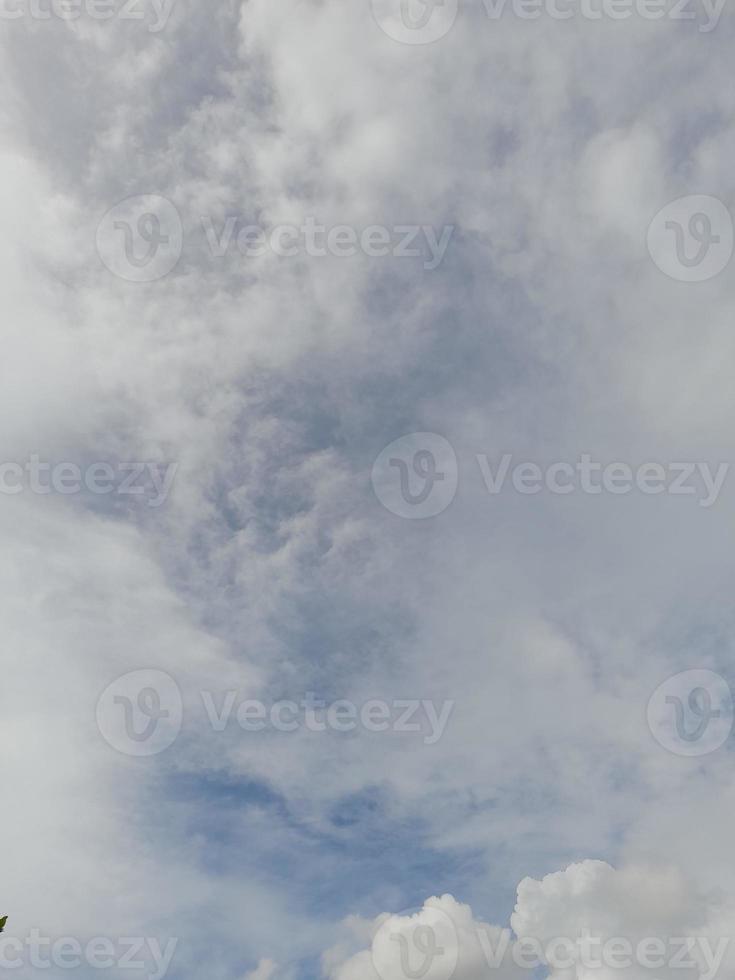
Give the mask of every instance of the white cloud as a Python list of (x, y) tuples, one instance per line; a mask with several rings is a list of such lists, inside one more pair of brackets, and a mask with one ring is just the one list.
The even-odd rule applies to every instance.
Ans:
[(246, 974), (245, 980), (272, 980), (277, 970), (277, 964), (268, 959), (262, 959), (254, 970)]
[[(461, 867), (473, 899), (507, 893), (520, 878), (596, 854), (636, 867), (677, 866), (684, 877), (584, 864), (522, 888), (517, 928), (575, 927), (591, 916), (603, 929), (723, 928), (709, 893), (735, 889), (729, 864), (730, 755), (726, 748), (694, 769), (656, 744), (645, 726), (646, 699), (670, 673), (695, 665), (726, 672), (733, 648), (730, 488), (709, 513), (684, 498), (488, 497), (475, 463), (478, 452), (548, 462), (590, 452), (609, 460), (729, 459), (732, 455), (733, 267), (701, 285), (668, 281), (645, 254), (647, 221), (669, 200), (694, 191), (734, 200), (729, 21), (705, 37), (686, 22), (488, 21), (481, 4), (466, 4), (448, 37), (427, 47), (399, 45), (378, 30), (367, 2), (179, 1), (169, 26), (156, 36), (132, 22), (4, 22), (0, 47), (1, 115), (7, 146), (0, 160), (0, 280), (4, 301), (0, 371), (0, 434), (4, 459), (166, 459), (180, 463), (171, 500), (156, 514), (97, 501), (2, 497), (4, 602), (7, 606), (2, 734), (14, 807), (3, 808), (2, 839), (18, 861), (4, 873), (2, 900), (21, 929), (42, 921), (59, 932), (182, 931), (181, 974), (198, 974), (201, 948), (217, 946), (209, 976), (231, 976), (266, 953), (287, 970), (329, 945), (334, 919), (389, 907), (384, 895), (428, 894), (440, 866)], [(245, 739), (236, 731), (214, 740), (193, 724), (173, 756), (144, 769), (114, 756), (93, 727), (96, 696), (117, 675), (143, 666), (170, 670), (196, 701), (196, 686), (234, 687), (265, 699), (317, 691), (358, 701), (404, 696), (457, 702), (446, 734), (435, 747), (396, 737)], [(200, 218), (299, 222), (311, 213), (327, 224), (457, 224), (445, 262), (431, 275), (412, 260), (244, 258), (236, 249), (220, 260), (208, 253)], [(452, 507), (432, 522), (403, 522), (382, 510), (369, 489), (371, 464), (382, 448), (410, 431), (436, 431), (451, 442), (460, 460), (460, 489)], [(182, 214), (186, 246), (175, 273), (148, 285), (114, 279), (95, 253), (96, 224), (116, 202), (135, 194), (164, 194)], [(341, 819), (344, 800), (368, 797), (386, 836), (413, 828), (405, 867), (380, 867), (360, 822)], [(281, 810), (245, 798), (238, 812), (259, 834), (246, 848), (206, 781), (269, 788)], [(329, 958), (328, 971), (342, 980), (367, 966), (365, 937)], [(317, 903), (285, 866), (315, 880), (331, 877)], [(438, 898), (469, 929), (469, 907)], [(189, 778), (183, 800), (170, 787)], [(359, 853), (359, 873), (342, 865)]]
[(407, 976), (451, 977), (466, 980), (495, 976), (517, 980), (541, 970), (557, 980), (587, 980), (592, 977), (619, 978), (724, 976), (731, 969), (732, 909), (724, 907), (722, 897), (699, 895), (677, 868), (631, 866), (618, 870), (603, 861), (585, 860), (538, 880), (527, 878), (519, 883), (515, 910), (510, 920), (514, 932), (476, 920), (471, 908), (449, 895), (427, 899), (422, 908), (412, 913), (378, 916), (372, 923), (350, 919), (344, 924), (358, 943), (367, 939), (369, 948), (350, 953), (346, 943), (332, 948), (323, 955), (323, 975), (331, 980), (356, 980), (360, 977), (384, 980), (406, 980)]
[(487, 956), (496, 964), (493, 968), (501, 980), (521, 980), (522, 971), (512, 963), (509, 955), (502, 955), (510, 939), (510, 932), (475, 919), (470, 907), (459, 902), (451, 894), (427, 899), (422, 908), (411, 913), (379, 916), (370, 924), (351, 921), (346, 924), (356, 935), (369, 930), (370, 948), (345, 957), (345, 947), (336, 947), (323, 954), (324, 974), (332, 980), (373, 980), (405, 980), (412, 970), (436, 980), (440, 977), (454, 976), (459, 980), (473, 980), (489, 969)]

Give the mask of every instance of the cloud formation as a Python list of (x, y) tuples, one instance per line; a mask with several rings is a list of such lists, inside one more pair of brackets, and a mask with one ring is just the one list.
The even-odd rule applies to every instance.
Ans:
[[(456, 980), (473, 980), (485, 958), (475, 927), (501, 935), (519, 881), (516, 936), (591, 928), (638, 937), (660, 929), (727, 936), (735, 878), (729, 865), (732, 741), (696, 760), (663, 748), (646, 725), (648, 699), (671, 676), (696, 667), (729, 678), (735, 632), (731, 603), (733, 498), (727, 479), (711, 508), (687, 494), (488, 494), (478, 456), (496, 468), (505, 453), (544, 469), (587, 453), (602, 462), (718, 465), (732, 460), (733, 265), (700, 283), (670, 278), (647, 252), (648, 226), (671, 202), (694, 194), (735, 201), (735, 113), (731, 91), (732, 17), (702, 33), (703, 20), (490, 17), (487, 3), (462, 3), (450, 31), (430, 44), (401, 44), (382, 30), (368, 1), (179, 0), (170, 7), (140, 4), (144, 18), (22, 17), (0, 23), (3, 147), (0, 157), (0, 278), (5, 307), (0, 375), (0, 464), (38, 459), (81, 468), (138, 461), (177, 470), (164, 504), (154, 509), (122, 494), (1, 494), (4, 670), (0, 727), (4, 749), (2, 908), (21, 939), (35, 926), (54, 936), (178, 936), (174, 974), (312, 979), (347, 915), (358, 932), (323, 960), (333, 980), (370, 977), (369, 947), (388, 910), (440, 908), (467, 936)], [(263, 701), (454, 702), (452, 716), (432, 745), (397, 731), (213, 732), (200, 693)], [(108, 745), (95, 724), (98, 696), (123, 674), (148, 668), (172, 675), (184, 697), (182, 734), (164, 754), (131, 759)], [(311, 219), (326, 227), (455, 229), (434, 269), (426, 237), (417, 255), (276, 254), (211, 249), (230, 228), (302, 226)], [(456, 460), (456, 494), (428, 520), (403, 520), (379, 501), (370, 478), (382, 450), (416, 432), (445, 438)], [(133, 281), (104, 261), (122, 202), (145, 196), (181, 221), (180, 255), (163, 276)], [(426, 455), (404, 461), (409, 508), (431, 473)], [(707, 705), (678, 692), (690, 736)], [(145, 247), (170, 227), (137, 227)]]

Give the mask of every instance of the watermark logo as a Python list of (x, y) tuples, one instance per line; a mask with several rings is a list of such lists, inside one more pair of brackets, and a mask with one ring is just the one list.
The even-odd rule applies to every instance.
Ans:
[(138, 500), (145, 500), (150, 508), (159, 508), (165, 503), (172, 488), (178, 467), (176, 463), (161, 464), (152, 462), (118, 462), (114, 465), (106, 461), (94, 461), (83, 467), (74, 462), (44, 460), (34, 452), (25, 462), (15, 461), (0, 461), (0, 495), (14, 496), (28, 491), (41, 496), (56, 494), (68, 496), (88, 493), (101, 496), (114, 495), (122, 497), (134, 497)]
[(386, 257), (423, 259), (423, 268), (428, 271), (436, 270), (443, 261), (456, 227), (448, 224), (439, 228), (429, 225), (397, 224), (390, 227), (375, 224), (359, 229), (351, 225), (339, 224), (328, 227), (320, 222), (312, 215), (306, 217), (300, 225), (280, 223), (265, 227), (261, 224), (245, 224), (236, 216), (230, 216), (218, 226), (212, 216), (201, 216), (201, 225), (211, 257), (219, 259), (225, 257), (236, 247), (245, 259), (258, 259), (270, 255), (285, 259), (306, 256), (313, 258), (350, 258), (361, 254), (370, 258)]
[(183, 703), (180, 690), (175, 680), (162, 671), (148, 669), (131, 672), (119, 678), (107, 687), (98, 700), (96, 714), (98, 727), (105, 740), (115, 749), (123, 754), (136, 757), (150, 757), (163, 752), (173, 744), (181, 729), (183, 718)]
[(0, 970), (16, 971), (21, 969), (26, 977), (36, 970), (51, 970), (55, 976), (61, 971), (135, 971), (146, 980), (164, 980), (172, 965), (178, 944), (178, 938), (170, 938), (164, 944), (156, 937), (95, 937), (87, 941), (71, 936), (51, 937), (34, 927), (24, 939), (3, 935), (0, 939)]
[(112, 20), (145, 22), (149, 33), (158, 33), (166, 28), (173, 8), (177, 0), (0, 0), (0, 20), (14, 21), (26, 19), (45, 22), (53, 19), (68, 22), (74, 22), (82, 19), (93, 22), (107, 22)]
[[(236, 728), (245, 733), (276, 736), (298, 733), (322, 734), (326, 733), (347, 737), (363, 733), (368, 735), (390, 733), (396, 736), (420, 739), (425, 746), (434, 746), (442, 739), (449, 725), (455, 706), (455, 701), (411, 698), (371, 699), (359, 702), (348, 699), (329, 701), (309, 692), (296, 700), (283, 699), (271, 702), (251, 698), (236, 689), (218, 691), (202, 689), (191, 693), (189, 720), (196, 714), (199, 723), (217, 735)], [(177, 682), (169, 675), (155, 669), (134, 671), (119, 678), (105, 689), (97, 703), (97, 722), (101, 734), (112, 747), (123, 754), (140, 757), (156, 755), (173, 745), (183, 726), (183, 697)]]
[(672, 201), (659, 211), (650, 224), (647, 236), (648, 250), (653, 260), (660, 270), (670, 278), (684, 282), (701, 282), (715, 277), (726, 267), (733, 253), (733, 222), (729, 211), (721, 201), (714, 197), (703, 195), (691, 195)]
[(372, 484), (377, 497), (384, 507), (396, 516), (412, 519), (423, 519), (436, 516), (448, 508), (454, 499), (458, 486), (458, 464), (456, 455), (452, 447), (446, 439), (434, 433), (423, 432), (410, 434), (395, 441), (383, 450), (377, 458), (372, 469)]
[(203, 706), (209, 723), (215, 732), (223, 732), (234, 721), (243, 732), (256, 733), (268, 732), (289, 733), (301, 731), (316, 733), (330, 732), (344, 734), (359, 732), (378, 733), (392, 732), (396, 735), (418, 737), (428, 746), (434, 745), (443, 737), (456, 703), (451, 700), (436, 702), (430, 699), (412, 699), (394, 698), (390, 702), (375, 698), (358, 704), (348, 698), (329, 702), (310, 692), (300, 701), (284, 700), (276, 701), (268, 705), (260, 700), (242, 699), (238, 690), (230, 690), (219, 696), (211, 691), (200, 691)]
[(732, 733), (734, 720), (732, 693), (727, 682), (715, 672), (705, 669), (695, 669), (682, 672), (668, 679), (655, 691), (649, 702), (647, 714), (649, 727), (658, 743), (674, 754), (687, 757), (697, 757), (712, 753), (723, 746)]
[[(533, 21), (545, 18), (557, 21), (566, 21), (575, 18), (593, 21), (607, 20), (617, 22), (635, 17), (647, 21), (669, 20), (693, 23), (701, 34), (716, 30), (727, 0), (481, 0), (489, 21), (499, 21), (504, 18), (515, 18), (522, 21)], [(459, 12), (458, 0), (371, 0), (373, 16), (381, 30), (392, 39), (405, 44), (428, 44), (446, 36), (454, 24)]]
[(433, 906), (426, 906), (422, 909), (389, 917), (383, 922), (374, 936), (371, 951), (374, 968), (382, 980), (450, 980), (457, 968), (459, 952), (459, 941), (456, 928), (451, 918), (440, 909)]
[(429, 44), (445, 36), (453, 26), (458, 14), (459, 0), (371, 0), (371, 9), (376, 23), (387, 36), (403, 44), (418, 45)]
[[(731, 468), (728, 462), (713, 464), (702, 461), (645, 462), (635, 465), (621, 461), (603, 462), (584, 452), (576, 459), (539, 462), (515, 458), (511, 452), (494, 457), (475, 453), (474, 463), (464, 469), (465, 476), (470, 476), (473, 471), (491, 497), (511, 491), (527, 497), (545, 494), (564, 496), (572, 494), (625, 496), (629, 494), (687, 496), (694, 498), (698, 506), (707, 509), (717, 504)], [(445, 438), (432, 433), (415, 433), (396, 440), (380, 453), (372, 468), (372, 484), (379, 501), (392, 513), (404, 518), (417, 519), (433, 517), (442, 513), (454, 499), (458, 488), (458, 464), (456, 454)]]
[[(271, 223), (261, 214), (258, 224), (249, 224), (241, 216), (231, 215), (219, 220), (210, 215), (201, 215), (198, 221), (190, 222), (189, 245), (216, 260), (227, 259), (237, 251), (245, 260), (323, 258), (349, 259), (357, 257), (419, 260), (424, 270), (433, 272), (443, 264), (455, 232), (455, 225), (395, 224), (390, 226), (378, 224), (359, 227), (348, 224), (325, 225), (313, 215), (308, 215), (299, 223)], [(158, 195), (141, 195), (117, 204), (107, 212), (97, 228), (97, 249), (104, 263), (113, 274), (131, 282), (149, 282), (162, 278), (174, 269), (184, 251), (183, 219), (172, 202)]]
[(584, 927), (576, 935), (545, 937), (522, 935), (514, 941), (509, 930), (497, 930), (481, 924), (474, 932), (489, 969), (487, 976), (495, 975), (490, 971), (514, 965), (520, 969), (536, 973), (540, 968), (555, 975), (571, 971), (572, 975), (607, 975), (611, 971), (634, 971), (634, 975), (643, 976), (639, 971), (687, 970), (689, 976), (696, 976), (700, 980), (717, 980), (730, 944), (730, 937), (678, 936), (618, 936), (595, 933)]
[(98, 227), (96, 239), (98, 253), (109, 271), (122, 279), (133, 282), (150, 282), (161, 279), (173, 270), (181, 257), (183, 246), (183, 229), (180, 215), (171, 201), (158, 195), (143, 195), (129, 198), (110, 209), (102, 219)]

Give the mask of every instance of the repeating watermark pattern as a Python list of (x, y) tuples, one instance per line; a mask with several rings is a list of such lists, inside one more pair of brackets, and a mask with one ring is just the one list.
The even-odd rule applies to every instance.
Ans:
[(223, 732), (233, 719), (242, 730), (248, 732), (262, 732), (268, 729), (283, 733), (292, 733), (302, 730), (314, 733), (332, 732), (346, 734), (361, 730), (372, 733), (389, 733), (421, 737), (425, 745), (435, 745), (444, 734), (454, 708), (454, 701), (446, 700), (437, 705), (434, 701), (425, 699), (394, 699), (390, 701), (371, 699), (360, 704), (347, 699), (336, 700), (330, 703), (310, 693), (298, 701), (280, 700), (268, 705), (260, 700), (242, 699), (239, 692), (231, 690), (225, 693), (217, 706), (213, 692), (200, 692), (208, 721), (216, 732)]
[[(665, 20), (695, 22), (700, 33), (709, 33), (717, 27), (727, 0), (483, 0), (484, 10), (489, 20), (498, 21), (505, 17), (534, 21), (543, 17), (559, 21), (566, 21), (572, 18), (594, 21), (620, 21), (635, 17), (650, 21)], [(409, 45), (423, 45), (432, 43), (446, 36), (455, 24), (459, 11), (458, 0), (370, 0), (372, 14), (379, 28), (394, 41)]]
[(565, 21), (575, 17), (592, 21), (622, 21), (635, 17), (649, 21), (665, 19), (673, 21), (696, 21), (699, 33), (709, 33), (717, 27), (727, 0), (637, 0), (483, 0), (488, 17), (493, 20), (498, 20), (508, 13), (520, 20), (537, 20), (543, 17), (559, 21)]
[(177, 682), (168, 674), (159, 670), (143, 669), (123, 675), (108, 686), (99, 697), (96, 711), (97, 725), (102, 735), (111, 746), (122, 754), (137, 757), (151, 757), (159, 754), (173, 745), (181, 730), (183, 719), (183, 698)]
[[(618, 461), (603, 462), (584, 452), (574, 461), (556, 461), (543, 464), (515, 459), (511, 452), (493, 459), (486, 454), (476, 454), (474, 458), (482, 482), (489, 495), (499, 495), (507, 489), (523, 495), (537, 495), (544, 492), (562, 496), (577, 493), (592, 495), (608, 494), (618, 496), (638, 492), (647, 495), (663, 494), (693, 496), (702, 508), (710, 508), (717, 502), (730, 470), (730, 463), (711, 464), (703, 462), (649, 462), (636, 465)], [(421, 432), (407, 435), (393, 442), (379, 454), (372, 468), (372, 484), (377, 498), (388, 511), (402, 518), (421, 519), (437, 516), (447, 509), (455, 497), (459, 484), (457, 455), (445, 437), (433, 433)]]
[(99, 255), (110, 272), (124, 280), (140, 283), (149, 283), (165, 277), (176, 267), (183, 251), (183, 227), (180, 215), (174, 204), (166, 198), (158, 195), (142, 195), (129, 198), (117, 204), (104, 215), (97, 229), (96, 242)]
[(69, 936), (53, 938), (45, 936), (37, 929), (32, 929), (25, 939), (3, 935), (0, 939), (0, 970), (71, 970), (88, 969), (105, 971), (114, 970), (136, 971), (149, 980), (163, 980), (171, 967), (179, 940), (173, 937), (162, 943), (158, 938), (144, 937), (95, 937), (85, 941)]
[[(421, 259), (425, 271), (435, 271), (443, 262), (455, 230), (453, 225), (438, 227), (422, 224), (371, 225), (359, 228), (346, 224), (326, 225), (310, 214), (299, 224), (249, 224), (234, 215), (217, 222), (212, 216), (204, 215), (198, 218), (196, 241), (191, 243), (201, 247), (214, 259), (222, 259), (236, 251), (245, 260), (258, 259), (268, 255), (283, 259), (305, 256), (311, 258), (349, 258), (361, 254), (369, 258)], [(104, 215), (97, 229), (97, 251), (110, 272), (127, 281), (145, 283), (162, 279), (176, 268), (185, 246), (184, 226), (180, 213), (171, 201), (159, 195), (143, 195), (129, 198), (113, 207)]]
[(656, 741), (671, 753), (686, 757), (698, 757), (712, 753), (724, 746), (732, 733), (735, 721), (732, 691), (724, 678), (709, 669), (693, 669), (678, 673), (661, 684), (650, 698), (647, 710), (648, 725)]
[(0, 20), (16, 21), (24, 19), (36, 21), (59, 20), (69, 22), (77, 21), (81, 18), (97, 22), (126, 21), (144, 22), (149, 33), (159, 33), (165, 29), (177, 0), (0, 0)]
[(559, 936), (542, 939), (531, 936), (514, 937), (508, 928), (500, 931), (481, 925), (460, 934), (450, 916), (436, 906), (428, 905), (423, 908), (385, 917), (374, 935), (371, 947), (372, 962), (376, 973), (385, 980), (451, 980), (462, 955), (469, 953), (480, 972), (483, 958), (488, 975), (513, 963), (519, 969), (531, 971), (549, 967), (553, 972), (575, 970), (630, 970), (636, 968), (651, 971), (683, 969), (696, 972), (700, 980), (715, 980), (721, 968), (732, 937), (677, 936), (673, 937), (648, 936), (634, 939), (623, 936), (603, 936), (584, 929), (575, 937)]
[[(310, 214), (301, 223), (249, 224), (234, 215), (218, 221), (205, 214), (198, 219), (199, 244), (215, 259), (223, 259), (235, 250), (247, 261), (270, 255), (284, 259), (302, 256), (348, 258), (361, 254), (370, 258), (421, 259), (424, 270), (433, 272), (442, 264), (453, 238), (455, 225), (397, 224), (390, 226), (375, 224), (360, 228), (347, 224), (326, 225)], [(183, 221), (175, 205), (164, 196), (149, 194), (129, 198), (111, 208), (99, 223), (96, 239), (98, 253), (109, 271), (128, 282), (148, 283), (161, 279), (177, 268), (185, 243)], [(669, 203), (654, 216), (647, 230), (647, 250), (658, 267), (667, 277), (684, 282), (703, 282), (721, 273), (732, 257), (735, 236), (731, 214), (721, 200), (707, 195), (687, 195)], [(511, 0), (525, 4), (534, 0)], [(609, 0), (619, 5), (625, 0)]]
[(519, 494), (534, 495), (544, 492), (564, 496), (574, 493), (597, 496), (603, 494), (616, 496), (627, 495), (635, 491), (648, 495), (670, 494), (695, 497), (700, 507), (710, 508), (717, 502), (730, 469), (730, 463), (722, 462), (715, 466), (705, 462), (678, 461), (669, 463), (647, 462), (635, 465), (620, 461), (606, 462), (595, 460), (591, 454), (582, 453), (576, 461), (556, 461), (543, 465), (526, 461), (514, 463), (513, 454), (504, 454), (495, 466), (486, 455), (478, 454), (476, 458), (488, 494), (500, 494), (509, 478), (512, 489)]
[(371, 258), (424, 258), (423, 268), (428, 271), (434, 271), (443, 261), (455, 230), (454, 226), (446, 225), (438, 229), (430, 225), (409, 224), (388, 226), (374, 224), (359, 229), (347, 224), (326, 226), (311, 214), (300, 224), (276, 224), (268, 228), (261, 225), (245, 224), (235, 216), (231, 216), (217, 226), (211, 216), (202, 216), (200, 220), (210, 254), (215, 258), (223, 258), (235, 247), (244, 258), (259, 258), (269, 253), (281, 258), (292, 258), (302, 255), (314, 258), (332, 257), (349, 258), (361, 254)]
[(648, 251), (658, 268), (671, 279), (683, 282), (701, 282), (711, 279), (723, 271), (732, 257), (734, 236), (732, 216), (726, 206), (717, 198), (705, 195), (692, 195), (679, 198), (669, 203), (656, 214), (648, 228), (647, 239)]
[(375, 21), (388, 37), (401, 43), (413, 45), (421, 45), (431, 43), (444, 37), (451, 29), (458, 15), (459, 7), (459, 0), (371, 0), (371, 8)]
[[(377, 734), (390, 732), (395, 735), (421, 738), (426, 746), (436, 745), (445, 732), (455, 705), (454, 701), (435, 702), (428, 699), (393, 699), (389, 701), (374, 698), (358, 704), (347, 698), (329, 702), (310, 692), (297, 701), (284, 699), (269, 703), (245, 697), (237, 689), (220, 692), (203, 690), (198, 692), (200, 717), (214, 733), (221, 733), (234, 726), (247, 733), (274, 732), (288, 734), (299, 732), (348, 734), (360, 731)], [(182, 729), (184, 718), (184, 701), (178, 684), (169, 674), (156, 670), (138, 670), (120, 677), (103, 691), (97, 703), (97, 721), (100, 732), (111, 746), (123, 754), (137, 757), (157, 755), (172, 746)]]
[(630, 970), (636, 968), (653, 971), (682, 969), (699, 971), (699, 980), (713, 980), (720, 971), (732, 937), (682, 936), (647, 936), (633, 940), (628, 936), (614, 936), (595, 934), (590, 930), (583, 930), (576, 936), (559, 936), (543, 939), (531, 936), (522, 936), (515, 940), (506, 929), (495, 942), (488, 929), (478, 929), (477, 937), (488, 965), (496, 969), (510, 958), (517, 967), (533, 971), (543, 967), (550, 967), (554, 972), (572, 970)]
[(70, 461), (54, 462), (43, 460), (38, 454), (32, 454), (26, 462), (6, 461), (0, 463), (0, 495), (13, 496), (27, 492), (42, 496), (53, 494), (68, 496), (85, 493), (103, 496), (113, 495), (134, 497), (140, 500), (145, 499), (148, 507), (159, 508), (165, 503), (172, 488), (178, 467), (176, 463), (161, 464), (153, 462), (116, 462), (96, 461), (83, 466)]
[(375, 972), (384, 980), (451, 980), (459, 962), (459, 936), (453, 920), (443, 910), (433, 906), (427, 906), (422, 909), (416, 909), (387, 917), (374, 935), (371, 948), (372, 960)]
[(446, 510), (453, 501), (458, 489), (458, 462), (454, 449), (445, 438), (434, 433), (422, 432), (407, 435), (394, 441), (379, 454), (372, 468), (372, 484), (377, 497), (386, 509), (398, 516), (409, 519), (424, 519), (436, 516)]

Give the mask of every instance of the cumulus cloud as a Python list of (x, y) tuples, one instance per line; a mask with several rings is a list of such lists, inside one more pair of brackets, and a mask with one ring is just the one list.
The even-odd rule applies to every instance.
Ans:
[(403, 980), (414, 971), (428, 977), (453, 976), (461, 980), (473, 980), (489, 968), (487, 958), (491, 959), (498, 976), (504, 980), (519, 980), (522, 971), (513, 964), (507, 951), (511, 932), (475, 919), (471, 908), (448, 895), (426, 899), (422, 908), (414, 912), (396, 915), (383, 914), (370, 923), (351, 921), (347, 924), (355, 935), (369, 933), (370, 947), (343, 959), (345, 947), (336, 947), (326, 952), (322, 959), (325, 975), (332, 980), (356, 980), (361, 977), (385, 980)]
[(277, 964), (270, 960), (266, 959), (262, 959), (254, 970), (247, 973), (244, 980), (272, 980), (277, 971)]
[[(528, 878), (519, 883), (517, 904), (510, 923), (518, 937), (532, 937), (549, 951), (548, 962), (550, 976), (624, 976), (642, 978), (655, 970), (657, 976), (719, 976), (732, 939), (733, 908), (724, 902), (722, 896), (704, 894), (676, 867), (629, 866), (618, 870), (604, 862), (588, 860), (546, 876), (540, 881)], [(558, 939), (581, 943), (571, 951), (549, 945)], [(595, 941), (585, 949), (580, 941), (589, 936)]]
[[(378, 912), (441, 894), (395, 924), (401, 936), (439, 909), (465, 937), (458, 980), (471, 980), (484, 961), (476, 929), (502, 934), (469, 909), (500, 923), (524, 874), (512, 925), (517, 937), (590, 927), (640, 936), (653, 929), (727, 934), (735, 876), (727, 863), (733, 790), (729, 749), (689, 761), (657, 744), (645, 723), (647, 699), (668, 676), (695, 664), (727, 675), (733, 649), (730, 481), (709, 511), (689, 495), (488, 493), (477, 456), (550, 465), (591, 452), (605, 462), (711, 461), (732, 459), (733, 267), (702, 284), (669, 280), (646, 253), (647, 224), (672, 199), (695, 192), (733, 201), (732, 18), (705, 35), (691, 21), (488, 18), (486, 4), (466, 3), (448, 35), (430, 46), (404, 46), (382, 32), (367, 1), (178, 0), (160, 31), (148, 4), (145, 20), (6, 20), (0, 33), (1, 120), (6, 144), (0, 159), (0, 280), (4, 301), (0, 366), (0, 463), (155, 461), (179, 466), (166, 505), (154, 510), (112, 494), (0, 496), (5, 651), (1, 719), (5, 766), (2, 838), (14, 860), (0, 883), (13, 927), (86, 937), (114, 933), (179, 937), (175, 975), (234, 976), (310, 978), (323, 949), (328, 977), (372, 977), (371, 945), (387, 919)], [(242, 699), (453, 700), (451, 722), (434, 746), (397, 732), (213, 733), (202, 710), (201, 689)], [(454, 227), (450, 244), (436, 270), (416, 257), (242, 255), (236, 240), (241, 227), (301, 223), (311, 216), (324, 225)], [(145, 668), (169, 672), (182, 689), (187, 717), (177, 743), (155, 760), (128, 759), (108, 746), (95, 725), (97, 696), (120, 675)], [(458, 456), (458, 491), (450, 508), (430, 521), (405, 521), (383, 508), (370, 487), (371, 465), (383, 448), (411, 431), (443, 434)], [(149, 284), (115, 277), (96, 250), (99, 221), (123, 199), (159, 194), (179, 213), (183, 251), (171, 273)], [(235, 243), (215, 255), (207, 228), (220, 244), (230, 221)], [(355, 932), (335, 944), (336, 925), (348, 914)]]
[(352, 980), (359, 977), (404, 980), (409, 976), (450, 977), (467, 980), (496, 976), (514, 980), (541, 972), (546, 976), (567, 980), (595, 977), (641, 978), (655, 976), (716, 977), (730, 970), (729, 949), (732, 938), (732, 908), (725, 908), (720, 898), (700, 896), (677, 868), (629, 866), (618, 870), (603, 861), (586, 860), (539, 879), (526, 878), (519, 884), (515, 909), (511, 918), (512, 931), (477, 920), (470, 908), (449, 895), (427, 899), (420, 910), (397, 915), (383, 914), (371, 922), (351, 919), (344, 923), (356, 942), (368, 940), (368, 948), (349, 954), (347, 944), (335, 946), (322, 955), (323, 973), (331, 980)]

